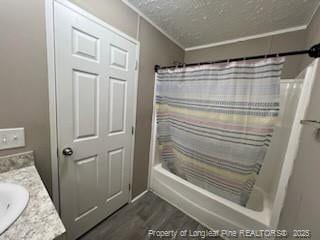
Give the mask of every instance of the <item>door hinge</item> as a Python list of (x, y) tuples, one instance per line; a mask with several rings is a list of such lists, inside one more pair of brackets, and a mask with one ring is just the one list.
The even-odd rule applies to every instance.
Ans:
[(128, 187), (130, 193), (131, 190), (131, 185), (130, 183)]
[(132, 135), (134, 135), (135, 128), (136, 127), (132, 126)]
[(59, 158), (59, 149), (57, 147), (56, 155), (57, 153), (57, 158)]
[(136, 60), (135, 69), (136, 70), (138, 70), (138, 60)]

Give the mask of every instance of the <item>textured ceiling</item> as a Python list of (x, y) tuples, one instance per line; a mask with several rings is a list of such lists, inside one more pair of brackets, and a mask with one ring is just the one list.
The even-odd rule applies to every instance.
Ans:
[(320, 0), (125, 0), (141, 12), (168, 35), (178, 43), (185, 48), (214, 43), (255, 35), (262, 34), (285, 29), (307, 25), (319, 4)]

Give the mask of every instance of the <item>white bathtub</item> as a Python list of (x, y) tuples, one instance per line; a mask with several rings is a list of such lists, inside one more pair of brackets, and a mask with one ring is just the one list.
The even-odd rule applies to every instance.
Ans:
[(172, 204), (179, 209), (191, 216), (204, 225), (212, 229), (238, 230), (245, 229), (268, 229), (270, 225), (271, 213), (271, 207), (270, 202), (264, 193), (260, 189), (256, 188), (253, 191), (247, 207), (243, 207), (231, 201), (225, 199), (201, 188), (173, 174), (161, 166), (161, 164), (158, 164), (152, 168), (151, 190), (155, 193)]

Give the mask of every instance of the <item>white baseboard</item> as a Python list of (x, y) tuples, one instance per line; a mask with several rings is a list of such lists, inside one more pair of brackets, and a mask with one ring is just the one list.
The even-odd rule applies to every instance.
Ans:
[(149, 190), (148, 189), (146, 190), (145, 191), (141, 193), (133, 199), (132, 198), (131, 203), (133, 203), (145, 195)]

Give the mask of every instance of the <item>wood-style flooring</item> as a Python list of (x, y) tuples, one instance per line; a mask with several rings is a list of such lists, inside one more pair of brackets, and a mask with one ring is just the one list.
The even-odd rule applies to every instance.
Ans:
[[(202, 234), (208, 229), (203, 226), (167, 202), (150, 192), (147, 192), (144, 196), (133, 203), (125, 206), (116, 212), (80, 238), (80, 240), (131, 240), (154, 239), (222, 239), (220, 238), (202, 238), (200, 234)], [(162, 237), (148, 234), (149, 230), (160, 231), (164, 234), (166, 230), (169, 231), (173, 230), (178, 232), (176, 237), (173, 236), (172, 232), (166, 232), (171, 235)], [(187, 230), (187, 237), (180, 236), (181, 231)], [(191, 231), (193, 236), (189, 236)]]

